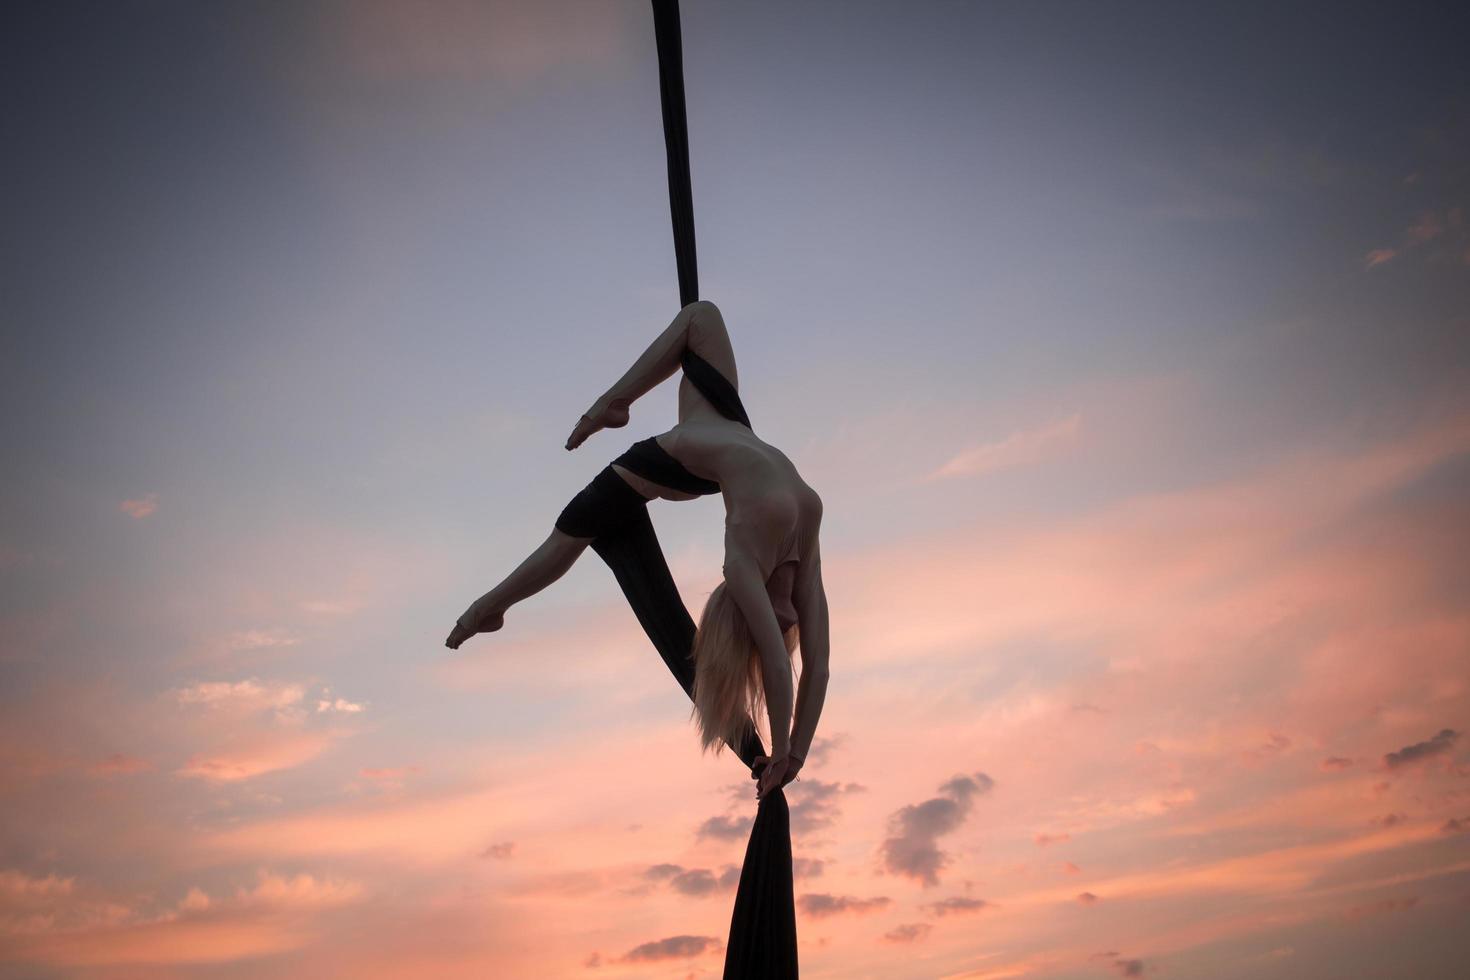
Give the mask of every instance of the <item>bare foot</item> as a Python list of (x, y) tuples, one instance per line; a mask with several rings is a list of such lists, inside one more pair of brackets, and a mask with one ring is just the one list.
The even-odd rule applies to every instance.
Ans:
[[(444, 643), (449, 649), (457, 649), (468, 638), (481, 632), (493, 632), (502, 628), (504, 621), (503, 613), (492, 610), (482, 614), (473, 606), (459, 619)], [(466, 627), (465, 622), (476, 624), (474, 628)]]
[(579, 419), (565, 445), (566, 450), (574, 450), (592, 434), (604, 428), (620, 428), (627, 425), (630, 419), (629, 408), (631, 402), (627, 399), (608, 400), (600, 399), (590, 410)]

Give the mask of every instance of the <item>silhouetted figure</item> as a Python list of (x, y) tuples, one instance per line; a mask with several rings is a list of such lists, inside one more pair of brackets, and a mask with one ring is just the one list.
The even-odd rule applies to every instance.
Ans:
[[(796, 777), (812, 742), (828, 684), (828, 609), (821, 575), (819, 542), (822, 502), (785, 455), (755, 435), (739, 396), (734, 352), (719, 308), (706, 300), (689, 303), (618, 381), (579, 419), (566, 443), (570, 451), (598, 430), (627, 425), (631, 403), (682, 367), (677, 426), (637, 443), (606, 467), (563, 508), (548, 538), (501, 583), (471, 604), (450, 632), (445, 645), (457, 649), (470, 635), (502, 629), (507, 609), (558, 580), (590, 544), (611, 568), (645, 630), (691, 699), (704, 751), (729, 744), (758, 778), (759, 805), (733, 914), (725, 976), (796, 977), (796, 954), (788, 811), (780, 788)], [(649, 499), (686, 500), (721, 492), (726, 508), (724, 578), (706, 600), (697, 630), (680, 598), (646, 512)], [(765, 705), (773, 751), (764, 756), (754, 722)], [(802, 669), (793, 711), (792, 655), (800, 642)]]

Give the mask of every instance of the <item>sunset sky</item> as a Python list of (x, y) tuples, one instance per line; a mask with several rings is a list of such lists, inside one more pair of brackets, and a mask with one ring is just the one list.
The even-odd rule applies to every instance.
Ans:
[[(1470, 949), (1470, 32), (1466, 7), (1446, 3), (684, 2), (684, 56), (702, 295), (724, 311), (754, 431), (786, 453), (824, 500), (823, 567), (832, 620), (831, 681), (815, 744), (790, 800), (802, 977), (810, 979), (1461, 978)], [(688, 703), (595, 554), (457, 652), (441, 645), (455, 618), (542, 542), (563, 505), (627, 445), (676, 422), (673, 380), (633, 405), (631, 424), (565, 451), (572, 425), (678, 312), (651, 12), (647, 0), (224, 2), (8, 3), (0, 15), (0, 201), (0, 979), (529, 978), (717, 980), (756, 798), (733, 755), (701, 755)], [(721, 577), (723, 507), (719, 495), (649, 505), (677, 582), (695, 613)]]

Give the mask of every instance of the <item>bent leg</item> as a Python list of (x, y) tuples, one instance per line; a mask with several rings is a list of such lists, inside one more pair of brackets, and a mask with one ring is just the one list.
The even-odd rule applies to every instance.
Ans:
[(554, 528), (545, 541), (498, 585), (475, 601), (459, 619), (445, 644), (455, 650), (468, 637), (480, 632), (492, 632), (501, 628), (505, 611), (512, 605), (541, 591), (565, 574), (593, 539), (589, 537), (574, 537)]

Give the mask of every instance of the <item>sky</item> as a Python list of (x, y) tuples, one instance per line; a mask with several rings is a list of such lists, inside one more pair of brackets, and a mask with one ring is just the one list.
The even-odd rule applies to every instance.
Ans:
[[(812, 751), (790, 800), (801, 971), (808, 978), (1454, 978), (1470, 947), (1470, 61), (1462, 56), (1470, 17), (1447, 4), (685, 2), (683, 39), (701, 292), (724, 312), (755, 431), (787, 454), (824, 501), (822, 559), (832, 621), (831, 682)], [(755, 793), (731, 754), (701, 755), (688, 705), (595, 554), (456, 652), (441, 645), (456, 617), (543, 541), (562, 506), (627, 445), (677, 421), (672, 380), (633, 405), (631, 424), (564, 450), (572, 426), (678, 312), (652, 22), (643, 1), (194, 3), (8, 3), (0, 15), (0, 201), (0, 957), (4, 980), (475, 977), (717, 979)], [(720, 579), (722, 501), (716, 496), (649, 506), (683, 598), (695, 613)]]

